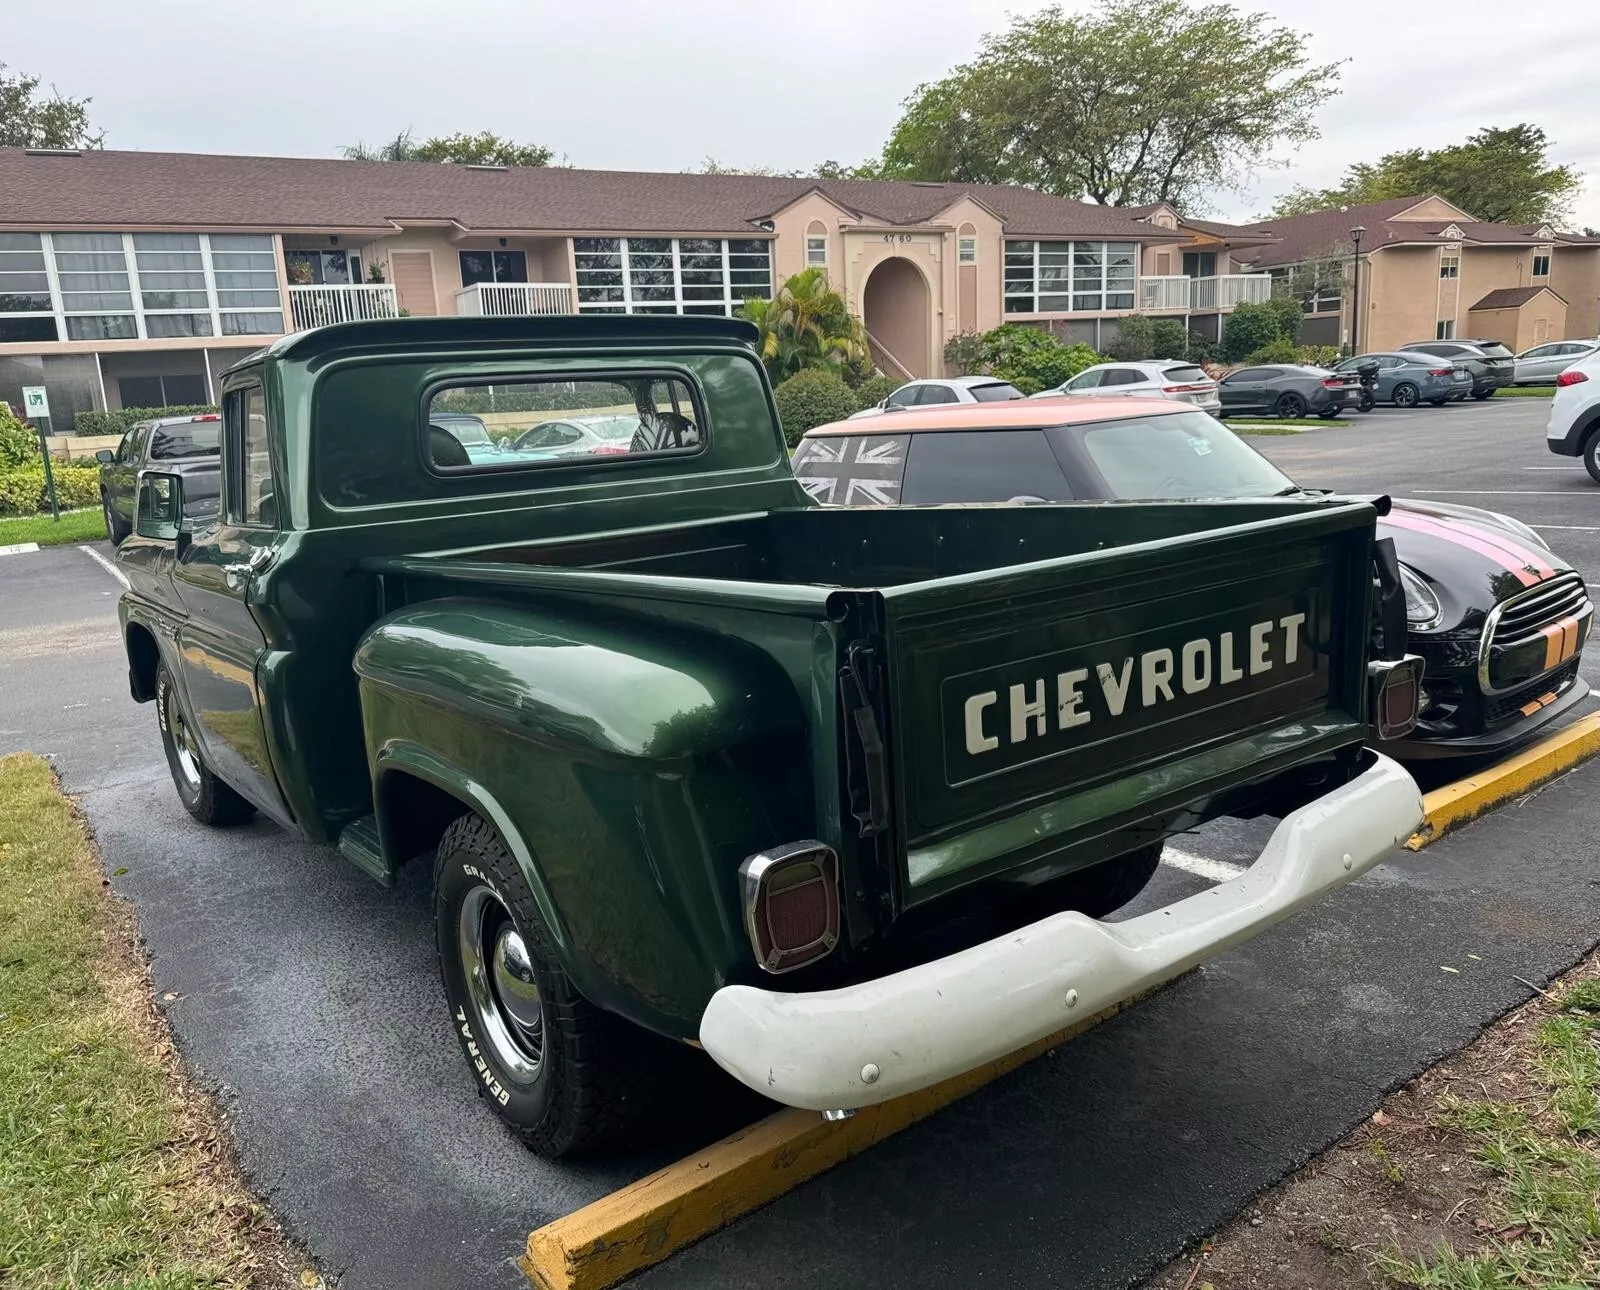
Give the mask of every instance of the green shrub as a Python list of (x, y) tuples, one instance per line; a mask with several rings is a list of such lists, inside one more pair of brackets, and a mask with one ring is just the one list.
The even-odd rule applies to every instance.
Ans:
[[(31, 515), (47, 511), (49, 505), (42, 463), (0, 471), (0, 516)], [(59, 506), (64, 509), (93, 506), (99, 503), (98, 473), (92, 471), (68, 468), (53, 471)]]
[(1300, 345), (1297, 350), (1298, 362), (1307, 365), (1330, 368), (1339, 362), (1343, 356), (1340, 347), (1333, 345)]
[(218, 412), (216, 405), (184, 405), (160, 408), (126, 408), (114, 411), (87, 411), (77, 413), (74, 418), (73, 433), (79, 436), (121, 435), (135, 423), (159, 418)]
[(855, 388), (855, 397), (861, 408), (873, 406), (885, 399), (904, 383), (886, 375), (880, 375), (872, 377)]
[(844, 419), (860, 408), (857, 398), (841, 378), (832, 372), (817, 367), (801, 370), (779, 384), (774, 391), (774, 398), (783, 432), (789, 445), (794, 446), (806, 432), (817, 426)]
[(38, 460), (39, 456), (37, 435), (32, 428), (14, 416), (6, 403), (0, 401), (0, 471)]
[(1220, 348), (1218, 342), (1200, 333), (1191, 331), (1188, 336), (1187, 358), (1197, 364), (1216, 363), (1219, 358)]
[(1181, 321), (1173, 318), (1154, 318), (1144, 315), (1132, 315), (1118, 321), (1116, 339), (1106, 346), (1106, 357), (1117, 361), (1178, 360), (1188, 356), (1188, 336)]
[(1030, 349), (1021, 353), (1011, 362), (995, 366), (991, 374), (1010, 382), (1025, 394), (1058, 387), (1087, 368), (1105, 360), (1093, 347), (1083, 344), (1064, 346), (1057, 343), (1047, 348)]
[(983, 336), (975, 331), (965, 331), (955, 335), (946, 343), (943, 354), (947, 370), (951, 376), (979, 374), (983, 365)]
[(1298, 342), (1304, 316), (1303, 306), (1297, 297), (1286, 295), (1276, 295), (1268, 298), (1263, 307), (1270, 311), (1277, 321), (1279, 334), (1285, 337), (1292, 342)]
[(1300, 349), (1288, 339), (1280, 336), (1248, 354), (1243, 361), (1248, 363), (1295, 364), (1301, 362)]

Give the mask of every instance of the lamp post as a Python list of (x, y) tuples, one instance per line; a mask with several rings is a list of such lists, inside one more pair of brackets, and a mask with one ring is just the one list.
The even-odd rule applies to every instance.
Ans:
[(1354, 249), (1353, 258), (1353, 277), (1351, 331), (1351, 351), (1353, 355), (1359, 353), (1360, 293), (1359, 271), (1360, 267), (1360, 247), (1365, 230), (1363, 226), (1358, 225), (1349, 230)]

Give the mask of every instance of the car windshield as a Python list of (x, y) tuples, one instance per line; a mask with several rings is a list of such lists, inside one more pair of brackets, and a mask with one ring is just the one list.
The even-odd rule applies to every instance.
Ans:
[(991, 384), (977, 385), (972, 386), (969, 391), (977, 402), (1004, 401), (1026, 397), (1014, 386), (1005, 382), (996, 382)]
[(448, 432), (462, 445), (471, 447), (492, 446), (493, 441), (484, 422), (473, 416), (455, 415), (441, 417), (437, 415), (431, 418), (432, 424)]
[(1063, 428), (1079, 443), (1118, 500), (1259, 497), (1282, 495), (1296, 490), (1295, 483), (1210, 415), (1198, 411), (1071, 425)]
[(184, 422), (158, 426), (153, 430), (149, 455), (151, 460), (169, 460), (220, 455), (220, 420)]

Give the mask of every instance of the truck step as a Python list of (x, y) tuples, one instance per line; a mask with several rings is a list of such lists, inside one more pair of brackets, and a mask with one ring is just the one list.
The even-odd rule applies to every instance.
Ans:
[(393, 887), (394, 876), (383, 859), (375, 816), (369, 815), (352, 822), (341, 831), (338, 840), (338, 848), (342, 856), (384, 886)]

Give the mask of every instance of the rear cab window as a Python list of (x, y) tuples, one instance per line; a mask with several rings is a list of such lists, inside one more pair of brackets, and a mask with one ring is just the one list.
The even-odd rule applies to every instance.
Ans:
[(997, 502), (1036, 498), (1046, 501), (1071, 501), (1074, 495), (1043, 429), (996, 431), (927, 431), (913, 436), (907, 455), (901, 501), (910, 504)]
[(177, 460), (220, 456), (221, 418), (214, 416), (201, 420), (180, 422), (154, 426), (148, 455), (152, 461)]

